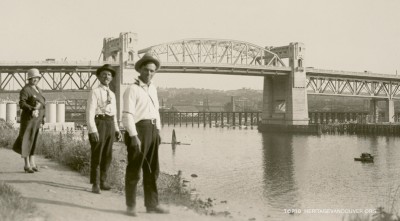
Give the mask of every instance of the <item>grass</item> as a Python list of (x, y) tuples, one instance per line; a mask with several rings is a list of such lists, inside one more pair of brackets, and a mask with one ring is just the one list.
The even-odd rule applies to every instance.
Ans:
[[(50, 132), (41, 132), (38, 139), (36, 154), (44, 156), (45, 158), (52, 159), (71, 168), (72, 169), (79, 172), (85, 176), (89, 176), (90, 168), (90, 147), (89, 142), (83, 133), (67, 131), (62, 133)], [(204, 201), (192, 195), (188, 189), (183, 186), (183, 180), (180, 173), (172, 175), (161, 172), (158, 181), (158, 188), (160, 201), (164, 203), (185, 206), (202, 214), (215, 214), (211, 209), (213, 204), (209, 201)], [(122, 193), (124, 189), (126, 162), (126, 148), (120, 148), (119, 152), (115, 153), (109, 170), (108, 181), (116, 190)], [(11, 148), (18, 135), (18, 131), (13, 129), (0, 127), (0, 134), (5, 135), (0, 138), (0, 147)], [(143, 189), (139, 181), (138, 190), (138, 195), (143, 195)]]
[(32, 202), (27, 199), (23, 198), (14, 188), (4, 182), (0, 182), (0, 220), (5, 221), (26, 220), (33, 217), (38, 216), (37, 212), (37, 208)]

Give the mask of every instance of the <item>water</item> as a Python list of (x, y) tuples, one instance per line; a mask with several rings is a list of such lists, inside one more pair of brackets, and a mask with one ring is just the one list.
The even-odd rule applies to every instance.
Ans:
[[(364, 210), (369, 209), (373, 210), (380, 206), (390, 209), (393, 201), (395, 190), (400, 186), (400, 150), (398, 145), (400, 137), (370, 137), (347, 135), (326, 135), (318, 136), (308, 135), (262, 134), (256, 130), (234, 129), (223, 128), (171, 127), (166, 126), (160, 131), (164, 142), (170, 142), (173, 128), (176, 132), (177, 140), (192, 145), (179, 145), (174, 149), (168, 144), (161, 144), (160, 149), (161, 170), (172, 173), (176, 173), (181, 170), (185, 179), (189, 180), (189, 188), (195, 189), (200, 198), (205, 199), (209, 197), (216, 203), (215, 209), (230, 211), (234, 217), (238, 217), (246, 220), (253, 218), (260, 220), (338, 220), (350, 216), (344, 209), (356, 209), (360, 216), (368, 215)], [(375, 163), (364, 163), (353, 161), (357, 157), (363, 152), (368, 152), (375, 156)], [(341, 209), (341, 212), (313, 213), (308, 209)], [(289, 214), (287, 209), (296, 209), (294, 214)], [(197, 174), (198, 178), (193, 178), (190, 174)], [(220, 203), (226, 199), (227, 203)]]

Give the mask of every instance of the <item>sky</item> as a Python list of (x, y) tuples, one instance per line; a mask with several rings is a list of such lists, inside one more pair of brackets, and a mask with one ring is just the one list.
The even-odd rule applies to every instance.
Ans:
[[(156, 0), (149, 1), (137, 0), (17, 0), (0, 0), (0, 6), (2, 10), (0, 22), (0, 61), (16, 61), (43, 60), (47, 58), (74, 60), (98, 60), (101, 52), (104, 37), (118, 37), (120, 32), (134, 32), (138, 34), (138, 43), (140, 49), (159, 44), (189, 38), (206, 38), (229, 39), (244, 41), (261, 46), (284, 46), (292, 42), (301, 42), (305, 44), (306, 50), (304, 66), (325, 69), (356, 71), (362, 72), (366, 70), (376, 73), (389, 74), (396, 74), (396, 69), (400, 74), (400, 1), (394, 0), (279, 0)], [(179, 74), (166, 74), (160, 73), (154, 78), (158, 87), (172, 87), (185, 88), (189, 87), (228, 90), (243, 88), (262, 89), (263, 85), (262, 77)]]

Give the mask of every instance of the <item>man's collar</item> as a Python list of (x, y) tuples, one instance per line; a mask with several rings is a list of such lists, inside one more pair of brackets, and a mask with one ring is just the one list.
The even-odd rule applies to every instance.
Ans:
[(109, 87), (100, 83), (99, 86), (100, 87), (104, 89), (109, 89)]
[(136, 78), (135, 84), (142, 87), (146, 86), (150, 86), (152, 82), (150, 80), (149, 84), (147, 84), (142, 81), (138, 78), (137, 80)]

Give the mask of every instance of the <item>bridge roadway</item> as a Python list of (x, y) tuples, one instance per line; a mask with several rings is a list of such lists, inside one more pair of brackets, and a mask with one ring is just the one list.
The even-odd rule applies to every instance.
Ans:
[(111, 64), (116, 66), (120, 65), (116, 62), (92, 61), (0, 61), (0, 73), (17, 72), (24, 72), (30, 68), (38, 68), (41, 72), (48, 71), (60, 72), (69, 71), (90, 71), (88, 72), (94, 71), (99, 67), (106, 63)]
[[(270, 66), (248, 65), (216, 64), (208, 63), (175, 62), (164, 62), (158, 73), (167, 73), (210, 74), (236, 75), (251, 76), (263, 76), (288, 75), (293, 68), (289, 67)], [(118, 62), (96, 61), (56, 61), (52, 62), (44, 61), (0, 61), (0, 83), (3, 83), (7, 74), (14, 75), (24, 73), (30, 68), (37, 68), (41, 71), (43, 75), (50, 73), (86, 72), (95, 73), (96, 69), (107, 63), (115, 66), (119, 66)], [(366, 80), (385, 81), (400, 82), (400, 76), (367, 72), (354, 72), (338, 70), (330, 70), (311, 68), (305, 68), (306, 73), (308, 78), (331, 78), (354, 79), (360, 81)]]
[[(94, 61), (29, 61), (23, 62), (19, 61), (17, 62), (0, 62), (0, 93), (11, 93), (19, 91), (25, 84), (26, 80), (26, 75), (25, 71), (30, 68), (35, 67), (42, 71), (43, 78), (41, 86), (45, 91), (67, 91), (71, 92), (75, 91), (79, 92), (89, 91), (97, 82), (95, 75), (95, 70), (107, 62), (118, 68), (119, 64), (114, 62)], [(328, 70), (312, 68), (305, 68), (307, 78), (306, 82), (308, 94), (320, 95), (347, 96), (365, 97), (381, 99), (400, 99), (400, 77), (396, 75), (391, 75), (367, 72), (354, 72), (334, 70)], [(291, 67), (273, 66), (251, 65), (214, 64), (182, 62), (165, 62), (158, 72), (165, 73), (202, 74), (213, 74), (251, 76), (284, 76), (291, 74)], [(124, 69), (133, 68), (132, 63), (128, 63)]]

